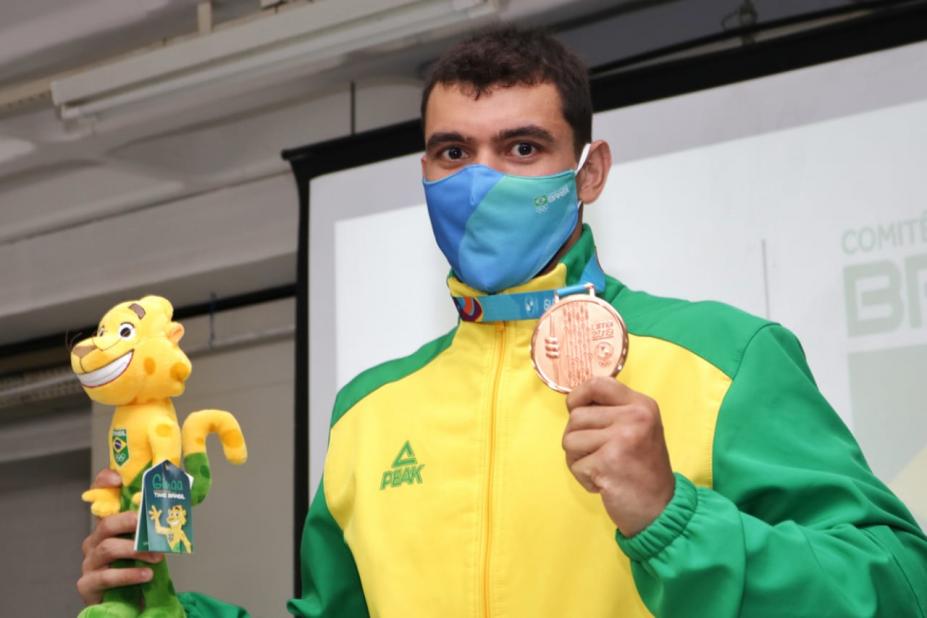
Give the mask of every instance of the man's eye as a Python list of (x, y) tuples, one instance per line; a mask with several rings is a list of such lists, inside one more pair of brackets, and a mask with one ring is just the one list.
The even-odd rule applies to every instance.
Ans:
[(529, 143), (522, 142), (515, 145), (512, 150), (512, 154), (521, 157), (526, 157), (536, 153), (537, 149), (533, 144)]
[(462, 158), (464, 154), (462, 148), (455, 146), (447, 148), (444, 152), (445, 158), (452, 160), (457, 160)]

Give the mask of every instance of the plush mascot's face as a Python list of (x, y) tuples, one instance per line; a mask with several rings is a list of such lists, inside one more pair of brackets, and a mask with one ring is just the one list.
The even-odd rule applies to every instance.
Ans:
[(178, 344), (184, 333), (182, 325), (171, 321), (173, 309), (169, 301), (159, 296), (147, 296), (139, 300), (120, 303), (105, 314), (95, 335), (78, 343), (71, 351), (71, 366), (89, 397), (95, 401), (109, 405), (139, 404), (154, 400), (177, 396), (183, 393), (184, 383), (191, 371), (190, 362)]

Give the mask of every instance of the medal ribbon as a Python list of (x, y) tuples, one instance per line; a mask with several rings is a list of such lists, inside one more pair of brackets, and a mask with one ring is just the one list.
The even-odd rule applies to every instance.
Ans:
[(577, 284), (554, 290), (545, 290), (508, 294), (498, 294), (474, 297), (462, 296), (452, 296), (455, 306), (462, 320), (476, 322), (493, 322), (538, 319), (554, 302), (555, 296), (560, 297), (586, 291), (589, 284), (593, 285), (597, 293), (603, 292), (605, 287), (605, 276), (595, 253), (587, 263)]

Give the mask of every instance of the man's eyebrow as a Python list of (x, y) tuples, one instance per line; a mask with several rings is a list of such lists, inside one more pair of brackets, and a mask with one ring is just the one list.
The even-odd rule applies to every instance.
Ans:
[(436, 132), (429, 137), (426, 143), (426, 151), (438, 145), (448, 143), (468, 143), (472, 141), (472, 139), (468, 138), (457, 132)]
[(506, 141), (514, 138), (527, 137), (532, 137), (539, 140), (551, 143), (555, 141), (554, 136), (547, 130), (539, 126), (531, 124), (519, 127), (503, 130), (498, 133), (495, 138), (496, 141)]

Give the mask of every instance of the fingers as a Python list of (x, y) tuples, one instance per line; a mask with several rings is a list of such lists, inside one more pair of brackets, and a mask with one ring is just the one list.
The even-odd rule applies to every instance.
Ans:
[(120, 488), (122, 483), (119, 474), (115, 471), (108, 468), (105, 468), (97, 474), (90, 488)]
[(570, 415), (565, 430), (567, 433), (573, 431), (589, 429), (602, 429), (610, 426), (615, 420), (615, 410), (612, 408), (608, 408), (600, 406), (585, 406), (575, 408), (570, 411)]
[(599, 493), (601, 489), (597, 481), (599, 473), (596, 458), (596, 454), (593, 453), (575, 461), (569, 465), (571, 472), (576, 479), (585, 490), (591, 493)]
[(143, 583), (151, 580), (153, 574), (151, 569), (142, 567), (126, 568), (104, 569), (84, 573), (77, 583), (77, 589), (85, 604), (90, 605), (101, 602), (103, 592), (109, 589)]
[(134, 532), (137, 516), (133, 511), (111, 516), (100, 520), (93, 532), (84, 540), (82, 547), (84, 558), (82, 566), (82, 575), (77, 584), (78, 591), (86, 604), (100, 603), (104, 591), (111, 588), (141, 583), (151, 580), (152, 570), (144, 567), (120, 568), (109, 568), (113, 562), (120, 559), (137, 560), (154, 564), (164, 559), (162, 554), (151, 552), (134, 552), (134, 540), (118, 536)]
[(562, 446), (566, 454), (567, 464), (571, 466), (576, 461), (594, 452), (607, 442), (609, 438), (608, 432), (595, 430), (580, 430), (576, 431), (569, 431), (564, 434), (562, 442)]
[(107, 567), (115, 561), (120, 559), (137, 560), (154, 564), (161, 561), (161, 554), (149, 552), (134, 552), (134, 539), (113, 537), (102, 541), (87, 554), (82, 565), (82, 572), (87, 573)]
[(134, 533), (137, 523), (137, 514), (131, 511), (114, 515), (101, 519), (85, 543), (89, 544), (85, 549), (85, 553), (100, 544), (104, 539), (130, 533)]
[(109, 564), (113, 561), (122, 558), (139, 560), (151, 563), (157, 563), (163, 558), (162, 554), (154, 552), (134, 552), (134, 539), (121, 536), (135, 532), (137, 518), (137, 514), (133, 512), (125, 512), (102, 519), (91, 534), (83, 542), (82, 548), (85, 558), (85, 564), (90, 568), (97, 568)]
[(597, 377), (591, 379), (575, 388), (568, 394), (566, 402), (569, 410), (584, 406), (595, 404), (602, 405), (619, 405), (629, 402), (633, 396), (633, 392), (625, 385), (613, 378)]

